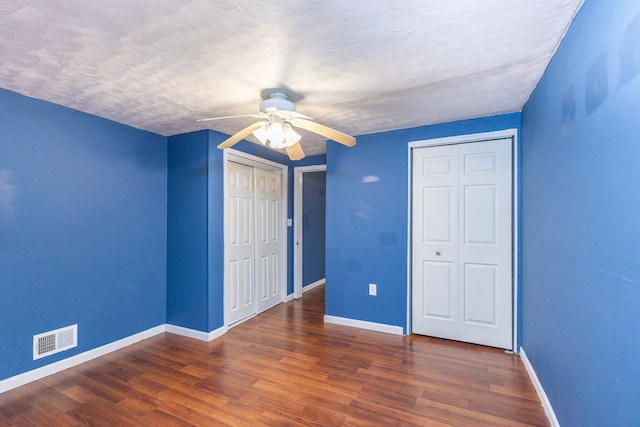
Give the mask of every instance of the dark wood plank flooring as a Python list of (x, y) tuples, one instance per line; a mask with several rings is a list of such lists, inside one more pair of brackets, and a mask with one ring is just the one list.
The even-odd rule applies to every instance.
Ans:
[(306, 293), (302, 300), (282, 304), (233, 328), (227, 334), (209, 343), (165, 333), (102, 357), (0, 395), (0, 426), (102, 426), (125, 425), (154, 426), (460, 426), (549, 426), (533, 387), (519, 358), (499, 350), (419, 336), (403, 337), (323, 323), (324, 291), (323, 286)]

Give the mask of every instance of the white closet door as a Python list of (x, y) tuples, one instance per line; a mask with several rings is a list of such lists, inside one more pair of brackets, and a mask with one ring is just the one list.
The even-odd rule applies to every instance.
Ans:
[(227, 196), (226, 207), (227, 211), (226, 222), (227, 241), (226, 248), (227, 269), (226, 274), (227, 324), (232, 324), (256, 313), (256, 309), (254, 289), (254, 185), (253, 168), (248, 166), (228, 161), (227, 172)]
[(459, 270), (461, 301), (459, 311), (461, 320), (460, 327), (461, 340), (497, 347), (512, 349), (512, 191), (511, 138), (477, 143), (460, 145), (459, 219)]
[(504, 348), (512, 348), (512, 184), (511, 139), (416, 149), (413, 154), (413, 211), (412, 308), (413, 332), (421, 334)]
[(458, 152), (450, 146), (414, 150), (413, 181), (413, 309), (413, 332), (421, 334), (443, 337), (456, 337), (458, 333), (458, 225)]
[(282, 275), (280, 270), (282, 241), (281, 230), (281, 174), (255, 168), (256, 182), (256, 285), (258, 312), (266, 310), (283, 301), (282, 300), (280, 279)]

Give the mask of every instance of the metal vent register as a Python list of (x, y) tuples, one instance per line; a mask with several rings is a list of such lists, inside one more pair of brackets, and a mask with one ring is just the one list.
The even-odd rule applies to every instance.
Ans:
[(63, 351), (77, 346), (77, 324), (33, 336), (33, 358), (34, 360)]

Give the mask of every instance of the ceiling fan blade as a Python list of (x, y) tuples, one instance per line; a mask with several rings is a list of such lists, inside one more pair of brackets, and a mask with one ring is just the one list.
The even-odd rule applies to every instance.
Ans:
[(296, 119), (291, 122), (294, 125), (304, 129), (320, 135), (349, 147), (356, 145), (356, 139), (351, 136), (310, 120), (299, 118), (301, 119)]
[(300, 143), (299, 142), (295, 144), (294, 145), (285, 147), (285, 149), (290, 159), (290, 160), (294, 161), (299, 160), (305, 157), (305, 154), (302, 148)]
[(255, 130), (259, 128), (265, 121), (259, 121), (248, 126), (238, 132), (217, 146), (218, 149), (223, 149), (228, 148), (232, 146), (241, 140), (248, 136)]
[(298, 118), (303, 119), (313, 120), (314, 119), (304, 114), (300, 113), (296, 111), (278, 110), (277, 109), (277, 114), (278, 114), (285, 117), (290, 120)]
[(196, 122), (205, 122), (219, 120), (235, 118), (248, 117), (253, 117), (258, 118), (261, 116), (257, 114), (248, 114), (246, 115), (238, 115), (226, 116), (207, 118), (201, 119), (197, 119)]

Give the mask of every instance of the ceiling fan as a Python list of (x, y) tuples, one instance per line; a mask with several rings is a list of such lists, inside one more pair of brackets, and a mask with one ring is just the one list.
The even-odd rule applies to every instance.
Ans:
[(275, 149), (284, 149), (291, 160), (301, 160), (305, 155), (300, 143), (301, 135), (294, 131), (294, 126), (320, 135), (349, 147), (354, 146), (356, 142), (356, 138), (318, 123), (306, 115), (296, 112), (295, 104), (291, 100), (287, 90), (280, 88), (262, 90), (262, 96), (263, 100), (260, 104), (259, 113), (253, 114), (208, 118), (196, 120), (202, 122), (242, 117), (254, 117), (260, 120), (246, 127), (218, 145), (219, 149), (229, 148), (252, 133), (264, 145), (268, 145)]

